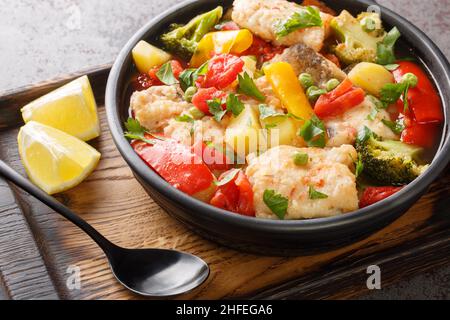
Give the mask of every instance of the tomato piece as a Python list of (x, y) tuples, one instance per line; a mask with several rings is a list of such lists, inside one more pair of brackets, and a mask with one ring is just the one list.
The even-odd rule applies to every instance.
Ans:
[(335, 89), (332, 91), (319, 97), (314, 109), (315, 114), (320, 118), (326, 118), (331, 117), (338, 116), (344, 113), (348, 110), (360, 104), (364, 101), (365, 97), (365, 93), (363, 89), (353, 87), (353, 86), (350, 80), (346, 79)]
[(271, 43), (266, 41), (261, 38), (254, 35), (253, 39), (253, 43), (251, 47), (242, 53), (241, 56), (256, 56), (260, 63), (266, 62), (271, 60), (278, 54), (282, 54), (286, 47), (281, 46), (277, 47), (272, 45)]
[[(242, 215), (254, 217), (255, 215), (253, 189), (246, 175), (240, 170), (232, 181), (223, 186), (218, 187), (218, 188), (210, 203), (212, 205), (222, 209), (237, 213)], [(229, 170), (220, 177), (219, 181), (231, 174)]]
[(220, 99), (222, 100), (226, 98), (227, 94), (224, 92), (213, 87), (211, 88), (203, 89), (199, 89), (197, 93), (193, 96), (192, 101), (195, 107), (196, 107), (204, 113), (208, 115), (212, 115), (211, 114), (209, 110), (208, 101), (216, 99)]
[(400, 191), (403, 187), (394, 187), (388, 186), (390, 187), (369, 187), (365, 189), (359, 204), (360, 208), (363, 208), (372, 205), (385, 199)]
[(339, 59), (336, 55), (329, 53), (322, 53), (323, 56), (327, 59), (332, 62), (339, 68), (341, 68), (340, 60)]
[(418, 85), (414, 88), (410, 88), (408, 92), (408, 98), (409, 106), (414, 116), (416, 122), (421, 124), (435, 122), (442, 122), (444, 118), (442, 107), (441, 100), (432, 82), (424, 70), (418, 65), (409, 61), (400, 61), (397, 69), (392, 72), (397, 82), (400, 82), (403, 76), (407, 73), (412, 73), (416, 75), (418, 79)]
[(440, 125), (439, 123), (435, 123), (421, 124), (408, 117), (405, 116), (404, 123), (406, 127), (403, 131), (401, 137), (401, 141), (405, 143), (415, 145), (426, 148), (430, 148), (434, 146), (437, 137), (439, 132)]
[(210, 170), (215, 171), (215, 170), (220, 171), (224, 171), (230, 169), (233, 162), (226, 154), (225, 149), (225, 145), (222, 150), (218, 147), (208, 145), (202, 141), (198, 141), (193, 147), (194, 152), (200, 157), (202, 158), (204, 163), (208, 166)]
[[(165, 141), (159, 140), (153, 145), (140, 141), (133, 141), (132, 146), (137, 153), (150, 167), (170, 184), (181, 191), (192, 196), (199, 194), (211, 189), (214, 184), (215, 178), (211, 171), (203, 162), (201, 158), (191, 151), (191, 148), (172, 140)], [(215, 187), (212, 191), (214, 193)]]
[(207, 88), (214, 87), (218, 89), (224, 89), (233, 83), (238, 78), (238, 74), (242, 72), (245, 64), (243, 60), (236, 56), (229, 54), (221, 54), (212, 58), (209, 62), (208, 66), (208, 70), (200, 87)]

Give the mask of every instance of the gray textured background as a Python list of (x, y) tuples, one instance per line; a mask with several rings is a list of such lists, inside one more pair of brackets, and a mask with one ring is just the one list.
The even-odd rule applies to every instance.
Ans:
[[(111, 62), (130, 36), (152, 17), (152, 13), (160, 12), (179, 2), (175, 0), (141, 0), (135, 1), (111, 0), (0, 0), (0, 91), (6, 90), (51, 78), (101, 64)], [(429, 1), (417, 0), (378, 0), (379, 3), (395, 10), (420, 27), (439, 45), (446, 55), (450, 58), (450, 45), (448, 33), (450, 29), (450, 0), (433, 0)], [(450, 299), (450, 267), (422, 275), (383, 289), (363, 298), (368, 299)]]

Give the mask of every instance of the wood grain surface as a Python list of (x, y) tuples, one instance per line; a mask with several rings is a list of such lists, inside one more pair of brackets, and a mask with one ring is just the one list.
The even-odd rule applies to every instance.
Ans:
[[(293, 258), (265, 257), (242, 253), (215, 244), (200, 238), (172, 219), (149, 198), (118, 153), (108, 132), (103, 105), (103, 91), (109, 69), (105, 67), (93, 72), (91, 78), (100, 107), (103, 133), (101, 137), (91, 143), (102, 152), (102, 161), (92, 176), (77, 188), (58, 196), (59, 200), (73, 209), (111, 240), (122, 246), (135, 248), (154, 247), (173, 248), (197, 254), (210, 264), (212, 272), (210, 279), (198, 290), (182, 298), (210, 299), (223, 298), (293, 298), (338, 299), (358, 297), (366, 292), (367, 266), (377, 264), (382, 268), (383, 286), (449, 263), (450, 245), (450, 173), (449, 168), (423, 198), (406, 214), (385, 229), (358, 243), (322, 254)], [(138, 299), (115, 282), (109, 270), (107, 262), (100, 249), (78, 229), (29, 196), (0, 180), (0, 299)], [(20, 120), (18, 109), (30, 100), (71, 79), (67, 77), (36, 86), (16, 90), (0, 97), (0, 157), (24, 174), (17, 152), (16, 137)], [(390, 2), (382, 0), (378, 1), (397, 10), (406, 10), (407, 17), (419, 17), (418, 9), (433, 20), (422, 25), (425, 31), (431, 34), (449, 55), (448, 43), (442, 31), (445, 26), (443, 16), (447, 9), (441, 10), (441, 1), (431, 1), (425, 6), (423, 1), (413, 0), (414, 5), (404, 7), (405, 1)], [(82, 283), (81, 290), (68, 290), (66, 283), (70, 275), (66, 272), (71, 265), (81, 267)]]
[[(321, 254), (293, 258), (265, 257), (248, 254), (222, 247), (199, 237), (171, 218), (149, 197), (135, 179), (116, 149), (107, 128), (102, 97), (108, 68), (101, 71), (96, 70), (93, 74), (103, 132), (100, 138), (93, 141), (92, 145), (102, 152), (102, 159), (96, 171), (79, 187), (57, 196), (59, 200), (77, 212), (117, 245), (133, 248), (160, 247), (186, 251), (200, 256), (210, 264), (212, 272), (211, 277), (202, 288), (181, 298), (209, 299), (228, 298), (346, 298), (358, 296), (366, 291), (366, 268), (373, 263), (382, 266), (384, 283), (389, 283), (436, 266), (447, 264), (450, 251), (450, 174), (449, 170), (409, 212), (387, 228), (356, 244)], [(3, 184), (1, 188), (0, 227), (0, 268), (1, 278), (10, 298), (115, 299), (137, 299), (114, 280), (103, 253), (86, 235), (42, 204), (22, 192)], [(0, 156), (24, 174), (17, 151), (16, 140), (18, 128), (14, 126), (0, 131)], [(66, 272), (71, 265), (81, 267), (82, 290), (68, 290), (66, 283), (70, 275)], [(34, 94), (43, 94), (53, 87), (47, 85), (30, 90)], [(17, 105), (27, 101), (27, 94), (15, 93)], [(4, 104), (5, 99), (0, 99), (0, 109)]]

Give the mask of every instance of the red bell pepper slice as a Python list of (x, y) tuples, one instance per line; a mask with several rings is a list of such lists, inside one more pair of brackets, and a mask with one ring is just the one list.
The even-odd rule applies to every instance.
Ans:
[(317, 116), (322, 119), (341, 115), (350, 109), (360, 104), (364, 101), (365, 97), (365, 93), (363, 89), (354, 87), (349, 79), (345, 79), (337, 88), (330, 92), (326, 94), (320, 96), (314, 108), (314, 111)]
[[(201, 194), (207, 198), (201, 200), (208, 200), (215, 190), (214, 182), (215, 178), (209, 168), (203, 163), (202, 159), (192, 152), (191, 148), (172, 140), (159, 140), (153, 145), (140, 141), (136, 141), (132, 142), (132, 146), (137, 153), (150, 167), (170, 184), (181, 191), (189, 195), (194, 196)], [(152, 140), (152, 135), (147, 137)], [(207, 196), (208, 192), (210, 196)]]
[(214, 56), (209, 62), (208, 65), (208, 70), (205, 77), (199, 78), (202, 80), (197, 82), (198, 85), (203, 88), (209, 88), (214, 87), (218, 89), (224, 89), (233, 83), (238, 78), (238, 74), (242, 72), (245, 64), (243, 60), (236, 56), (231, 54), (222, 54)]
[(415, 121), (420, 124), (437, 122), (439, 123), (443, 121), (444, 117), (440, 98), (432, 82), (428, 76), (420, 66), (412, 62), (406, 61), (400, 61), (397, 69), (392, 72), (397, 82), (400, 82), (403, 76), (408, 73), (412, 73), (416, 75), (418, 79), (418, 83), (416, 87), (408, 89), (408, 97), (409, 107), (413, 113)]
[(403, 187), (369, 187), (365, 189), (359, 204), (360, 208), (364, 208), (368, 206), (372, 205), (385, 199), (400, 191)]
[(221, 151), (220, 148), (211, 145), (207, 145), (204, 141), (198, 141), (193, 147), (194, 152), (200, 157), (202, 158), (204, 163), (208, 166), (211, 171), (225, 171), (230, 169), (233, 163), (231, 159), (227, 156), (225, 151), (226, 146), (225, 145)]
[[(255, 216), (254, 201), (254, 196), (252, 187), (246, 175), (240, 170), (230, 182), (218, 188), (210, 203), (216, 207), (243, 215), (253, 217)], [(225, 173), (220, 177), (219, 181), (223, 180), (230, 174), (234, 174), (235, 169)]]
[(405, 128), (401, 135), (401, 141), (405, 143), (414, 145), (426, 148), (432, 148), (436, 143), (436, 139), (438, 135), (440, 127), (440, 123), (432, 123), (422, 124), (418, 123), (408, 116), (404, 116), (404, 122)]
[(211, 115), (208, 104), (208, 101), (216, 99), (224, 100), (227, 96), (228, 95), (226, 93), (213, 87), (211, 88), (203, 89), (199, 89), (197, 93), (193, 96), (192, 101), (195, 107), (196, 107), (205, 114), (210, 115)]

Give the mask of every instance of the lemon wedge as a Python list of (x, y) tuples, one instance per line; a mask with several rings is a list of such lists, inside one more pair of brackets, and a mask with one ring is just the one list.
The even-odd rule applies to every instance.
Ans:
[(34, 121), (56, 128), (80, 139), (86, 141), (93, 139), (99, 136), (100, 132), (100, 128), (97, 111), (97, 106), (88, 77), (83, 76), (52, 92), (34, 101), (21, 109), (22, 115), (25, 122)]
[(78, 185), (94, 170), (100, 159), (100, 153), (86, 143), (61, 131), (34, 121), (31, 121), (21, 128), (18, 135), (18, 139), (19, 153), (30, 180), (49, 194), (53, 194), (65, 191)]

